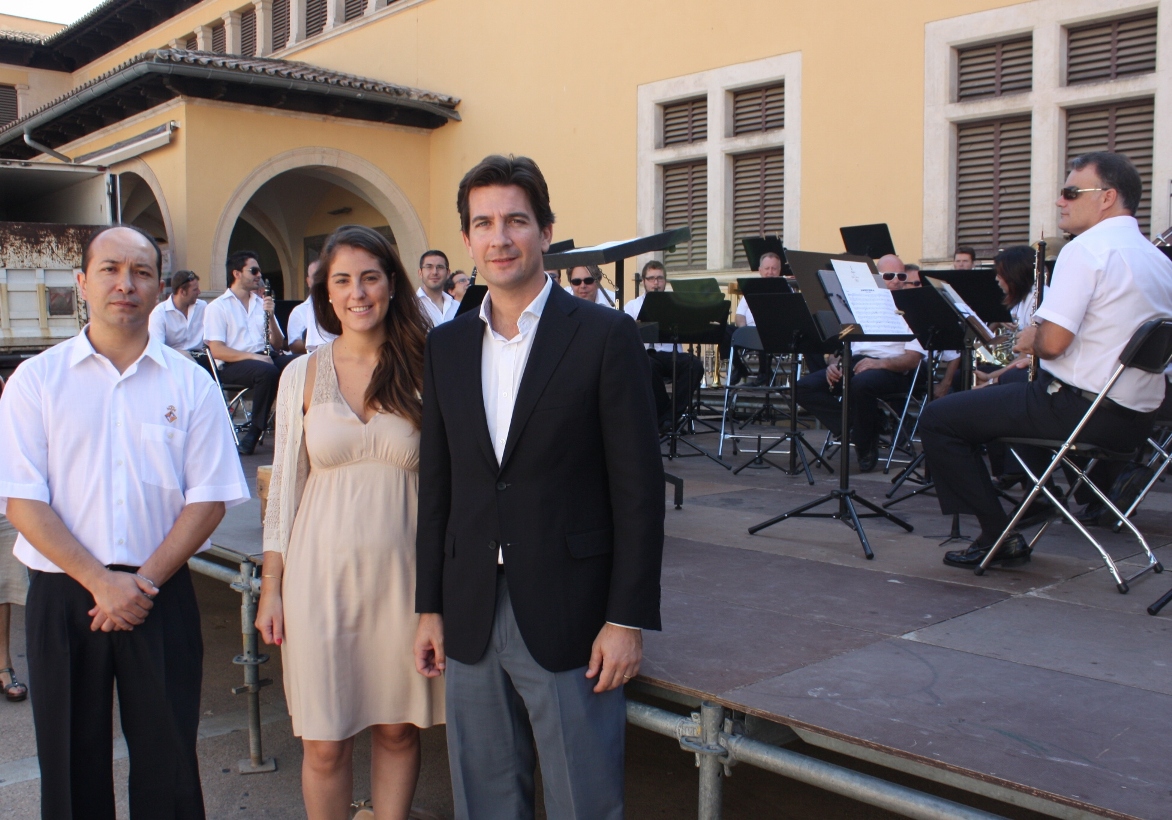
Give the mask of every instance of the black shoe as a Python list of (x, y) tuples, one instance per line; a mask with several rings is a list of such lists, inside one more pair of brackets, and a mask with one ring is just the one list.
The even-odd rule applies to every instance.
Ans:
[(240, 440), (238, 447), (239, 454), (243, 456), (248, 456), (253, 454), (259, 441), (260, 435), (257, 431), (250, 429)]
[(877, 447), (873, 447), (866, 451), (857, 451), (857, 455), (859, 471), (863, 473), (868, 473), (874, 470), (877, 465), (879, 456)]
[[(995, 566), (1010, 567), (1019, 566), (1029, 562), (1032, 551), (1021, 535), (1015, 533), (1004, 541), (990, 565)], [(962, 568), (973, 569), (981, 564), (992, 545), (983, 543), (978, 539), (965, 550), (947, 552), (943, 560), (946, 565)]]
[(1024, 529), (1042, 524), (1054, 517), (1059, 515), (1058, 508), (1047, 499), (1034, 499), (1021, 518), (1017, 522), (1016, 527)]

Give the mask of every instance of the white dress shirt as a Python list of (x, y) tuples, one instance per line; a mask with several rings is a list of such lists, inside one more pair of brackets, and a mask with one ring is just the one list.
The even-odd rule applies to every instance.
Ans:
[(311, 352), (320, 346), (338, 337), (321, 328), (316, 319), (312, 295), (292, 309), (288, 320), (287, 331), (287, 339), (291, 343), (304, 337), (307, 352)]
[(175, 306), (172, 295), (152, 310), (149, 321), (149, 330), (152, 337), (159, 339), (162, 344), (177, 350), (188, 351), (202, 349), (204, 341), (204, 316), (207, 306), (204, 301), (197, 299), (191, 306), (187, 315)]
[[(640, 312), (643, 306), (646, 294), (644, 293), (626, 303), (623, 308), (624, 312), (638, 320)], [(655, 344), (644, 344), (645, 348), (663, 352), (671, 352), (673, 346), (669, 343), (657, 343)], [(683, 352), (683, 345), (676, 345), (678, 352)]]
[(861, 342), (853, 343), (851, 347), (852, 359), (856, 360), (863, 357), (881, 359), (894, 358), (902, 355), (906, 352), (914, 352), (926, 358), (926, 351), (917, 339), (913, 339), (906, 342), (893, 341), (885, 342)]
[(1018, 331), (1024, 330), (1031, 324), (1033, 317), (1033, 298), (1032, 293), (1012, 308), (1010, 310), (1011, 315)]
[(204, 336), (206, 340), (220, 342), (234, 350), (251, 353), (263, 352), (265, 345), (265, 332), (266, 320), (262, 296), (255, 292), (251, 292), (247, 310), (234, 293), (229, 289), (207, 305), (204, 317)]
[[(613, 308), (617, 307), (615, 300), (615, 292), (601, 287), (596, 291), (594, 303), (604, 306)], [(568, 294), (576, 295), (572, 286), (568, 285), (563, 288)]]
[[(1122, 216), (1105, 219), (1068, 243), (1059, 254), (1051, 280), (1035, 318), (1057, 324), (1075, 335), (1070, 345), (1058, 358), (1040, 360), (1040, 367), (1068, 385), (1096, 393), (1104, 387), (1134, 331), (1150, 319), (1172, 317), (1172, 262), (1141, 233), (1133, 216)], [(1122, 406), (1142, 412), (1154, 411), (1164, 401), (1164, 376), (1130, 368), (1122, 374), (1108, 396)]]
[(736, 315), (744, 317), (746, 321), (746, 326), (755, 327), (755, 321), (748, 305), (747, 299), (742, 296), (738, 303)]
[[(0, 515), (6, 511), (10, 497), (47, 502), (72, 534), (100, 563), (141, 566), (163, 541), (187, 503), (222, 501), (232, 507), (250, 497), (219, 390), (205, 370), (152, 336), (143, 355), (122, 374), (90, 345), (87, 330), (24, 362), (17, 368), (0, 398)], [(32, 569), (51, 572), (62, 571), (19, 535), (13, 551), (17, 558)]]
[(415, 291), (422, 307), (429, 318), (434, 328), (455, 318), (460, 303), (455, 300), (450, 294), (443, 292), (443, 309), (438, 308), (435, 304), (426, 294), (422, 286)]

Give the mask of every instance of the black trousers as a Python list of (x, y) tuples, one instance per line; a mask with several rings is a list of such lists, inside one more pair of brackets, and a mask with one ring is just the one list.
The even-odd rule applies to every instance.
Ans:
[[(850, 384), (851, 402), (851, 437), (858, 453), (870, 452), (875, 446), (881, 414), (877, 399), (891, 394), (906, 393), (910, 385), (911, 374), (887, 370), (875, 369), (852, 375)], [(837, 387), (832, 391), (824, 368), (804, 375), (796, 384), (796, 401), (804, 408), (815, 416), (825, 427), (836, 435), (842, 435), (842, 415), (841, 392)]]
[(259, 436), (264, 431), (278, 389), (281, 372), (297, 356), (287, 353), (274, 354), (272, 364), (253, 360), (245, 360), (223, 364), (219, 372), (222, 383), (238, 385), (252, 389), (252, 406), (251, 431)]
[[(1003, 436), (1065, 440), (1085, 414), (1091, 402), (1075, 390), (1064, 388), (1049, 393), (1052, 376), (1040, 370), (1036, 381), (1001, 384), (950, 395), (929, 404), (920, 419), (919, 432), (943, 514), (965, 513), (976, 515), (986, 536), (995, 538), (1010, 520), (1002, 507), (981, 454), (981, 446)], [(1108, 401), (1100, 406), (1079, 439), (1118, 451), (1129, 451), (1141, 445), (1149, 433), (1156, 413), (1140, 413)], [(1034, 448), (1014, 447), (1036, 475), (1044, 470), (1050, 459), (1049, 452)]]
[(113, 698), (116, 684), (122, 727), (130, 759), (129, 802), (132, 820), (201, 820), (205, 817), (196, 750), (203, 649), (199, 612), (189, 572), (186, 565), (162, 586), (144, 623), (131, 631), (91, 632), (89, 611), (94, 605), (93, 596), (79, 583), (64, 573), (32, 572), (26, 607), (27, 648), (34, 723), (41, 774), (41, 815), (44, 820), (115, 820), (112, 741)]
[[(669, 419), (671, 414), (671, 400), (664, 383), (672, 381), (672, 353), (648, 349), (648, 355), (650, 360), (652, 375), (652, 388), (656, 403), (657, 414), (661, 421)], [(676, 352), (676, 372), (681, 384), (688, 386), (691, 392), (686, 395), (680, 391), (676, 399), (676, 413), (682, 413), (687, 407), (691, 395), (701, 384), (704, 373), (703, 364), (698, 358), (688, 353)]]

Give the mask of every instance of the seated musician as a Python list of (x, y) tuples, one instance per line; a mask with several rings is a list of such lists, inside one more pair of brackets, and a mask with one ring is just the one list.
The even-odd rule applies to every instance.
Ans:
[[(276, 395), (281, 371), (294, 356), (278, 354), (284, 346), (284, 337), (274, 315), (274, 303), (271, 297), (263, 296), (264, 285), (257, 255), (250, 251), (237, 251), (229, 256), (226, 265), (229, 287), (224, 293), (208, 305), (205, 315), (205, 340), (212, 355), (222, 366), (220, 372), (222, 382), (252, 388), (252, 411), (250, 428), (240, 440), (239, 448), (241, 455), (251, 455), (267, 425), (269, 413)], [(266, 354), (266, 327), (268, 340), (274, 355)]]
[(154, 338), (191, 358), (193, 351), (202, 351), (204, 340), (204, 314), (207, 304), (199, 299), (201, 291), (198, 276), (191, 270), (175, 271), (171, 278), (172, 294), (153, 308), (149, 318), (149, 333)]
[[(652, 385), (660, 426), (671, 422), (671, 401), (664, 383), (672, 381), (672, 344), (668, 343), (645, 344), (650, 359), (652, 374)], [(704, 375), (703, 365), (697, 357), (685, 352), (682, 345), (676, 345), (676, 371), (682, 384), (689, 385), (693, 394), (699, 387)], [(644, 265), (641, 276), (647, 293), (666, 291), (667, 279), (665, 267), (661, 262), (651, 260)], [(637, 320), (646, 298), (643, 294), (626, 303), (623, 310)], [(687, 406), (690, 394), (676, 398), (677, 414), (682, 413)]]
[[(853, 366), (850, 393), (851, 438), (855, 446), (860, 471), (868, 472), (874, 469), (878, 461), (879, 397), (896, 393), (905, 393), (910, 388), (912, 373), (927, 353), (915, 339), (908, 342), (865, 342), (852, 345)], [(796, 383), (796, 398), (798, 403), (813, 415), (836, 436), (842, 435), (841, 366), (837, 358), (833, 357), (827, 368), (806, 374)], [(907, 273), (903, 263), (896, 255), (887, 255), (877, 261), (876, 267), (886, 288), (894, 290), (920, 286), (918, 272)]]
[[(758, 265), (758, 272), (761, 278), (777, 278), (781, 276), (783, 267), (781, 257), (773, 252), (766, 252), (761, 255)], [(772, 356), (761, 352), (758, 357), (758, 371), (754, 384), (758, 386), (769, 385), (772, 375)], [(736, 328), (748, 326), (755, 327), (755, 321), (746, 299), (741, 297), (734, 318)], [(742, 361), (739, 350), (733, 361), (730, 384), (734, 385), (740, 382), (747, 374), (747, 369)]]
[[(1119, 356), (1137, 328), (1150, 319), (1172, 317), (1172, 264), (1140, 231), (1134, 215), (1143, 194), (1139, 173), (1124, 155), (1096, 151), (1076, 158), (1058, 199), (1059, 229), (1076, 237), (1061, 250), (1045, 298), (1031, 325), (1019, 334), (1015, 351), (1039, 357), (1038, 377), (1032, 382), (1002, 383), (980, 390), (954, 394), (929, 404), (920, 419), (920, 434), (943, 514), (975, 514), (982, 531), (967, 550), (946, 553), (945, 564), (969, 569), (979, 564), (1009, 522), (979, 451), (983, 444), (1005, 436), (1063, 440), (1073, 431), (1117, 365)], [(1082, 440), (1125, 453), (1141, 445), (1150, 431), (1155, 412), (1164, 398), (1164, 376), (1131, 370), (1124, 373), (1084, 429)], [(1013, 532), (992, 563), (1012, 567), (1030, 561), (1030, 550), (1022, 536)], [(1035, 472), (1044, 470), (1050, 454), (1028, 448), (1015, 448)], [(1046, 505), (1037, 505), (1019, 525), (1027, 526), (1046, 516)]]
[(320, 327), (315, 317), (312, 293), (313, 281), (320, 264), (317, 259), (307, 265), (307, 299), (292, 309), (287, 322), (287, 339), (290, 352), (301, 355), (311, 351), (338, 337)]
[(572, 268), (569, 273), (570, 286), (565, 287), (567, 291), (580, 298), (610, 307), (616, 307), (615, 293), (602, 287), (602, 279), (603, 275), (601, 269), (594, 264)]
[(976, 253), (974, 248), (967, 246), (961, 246), (956, 249), (953, 259), (953, 270), (972, 270), (975, 265)]

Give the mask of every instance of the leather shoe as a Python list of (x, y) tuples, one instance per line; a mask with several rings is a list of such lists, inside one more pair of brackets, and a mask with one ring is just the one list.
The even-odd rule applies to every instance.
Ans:
[(1032, 502), (1015, 526), (1024, 529), (1042, 524), (1060, 514), (1054, 504), (1043, 497)]
[(858, 451), (857, 455), (859, 471), (863, 473), (868, 473), (874, 470), (878, 462), (878, 451), (877, 447), (873, 447), (866, 451)]
[(240, 440), (238, 447), (239, 454), (243, 456), (248, 456), (253, 454), (259, 441), (260, 435), (257, 431), (250, 429)]
[[(1029, 562), (1032, 551), (1021, 535), (1015, 533), (1005, 540), (990, 564), (992, 566), (1010, 567), (1019, 566)], [(993, 544), (983, 544), (979, 540), (974, 542), (964, 551), (951, 551), (946, 553), (943, 562), (947, 565), (962, 568), (973, 569), (980, 565)]]

